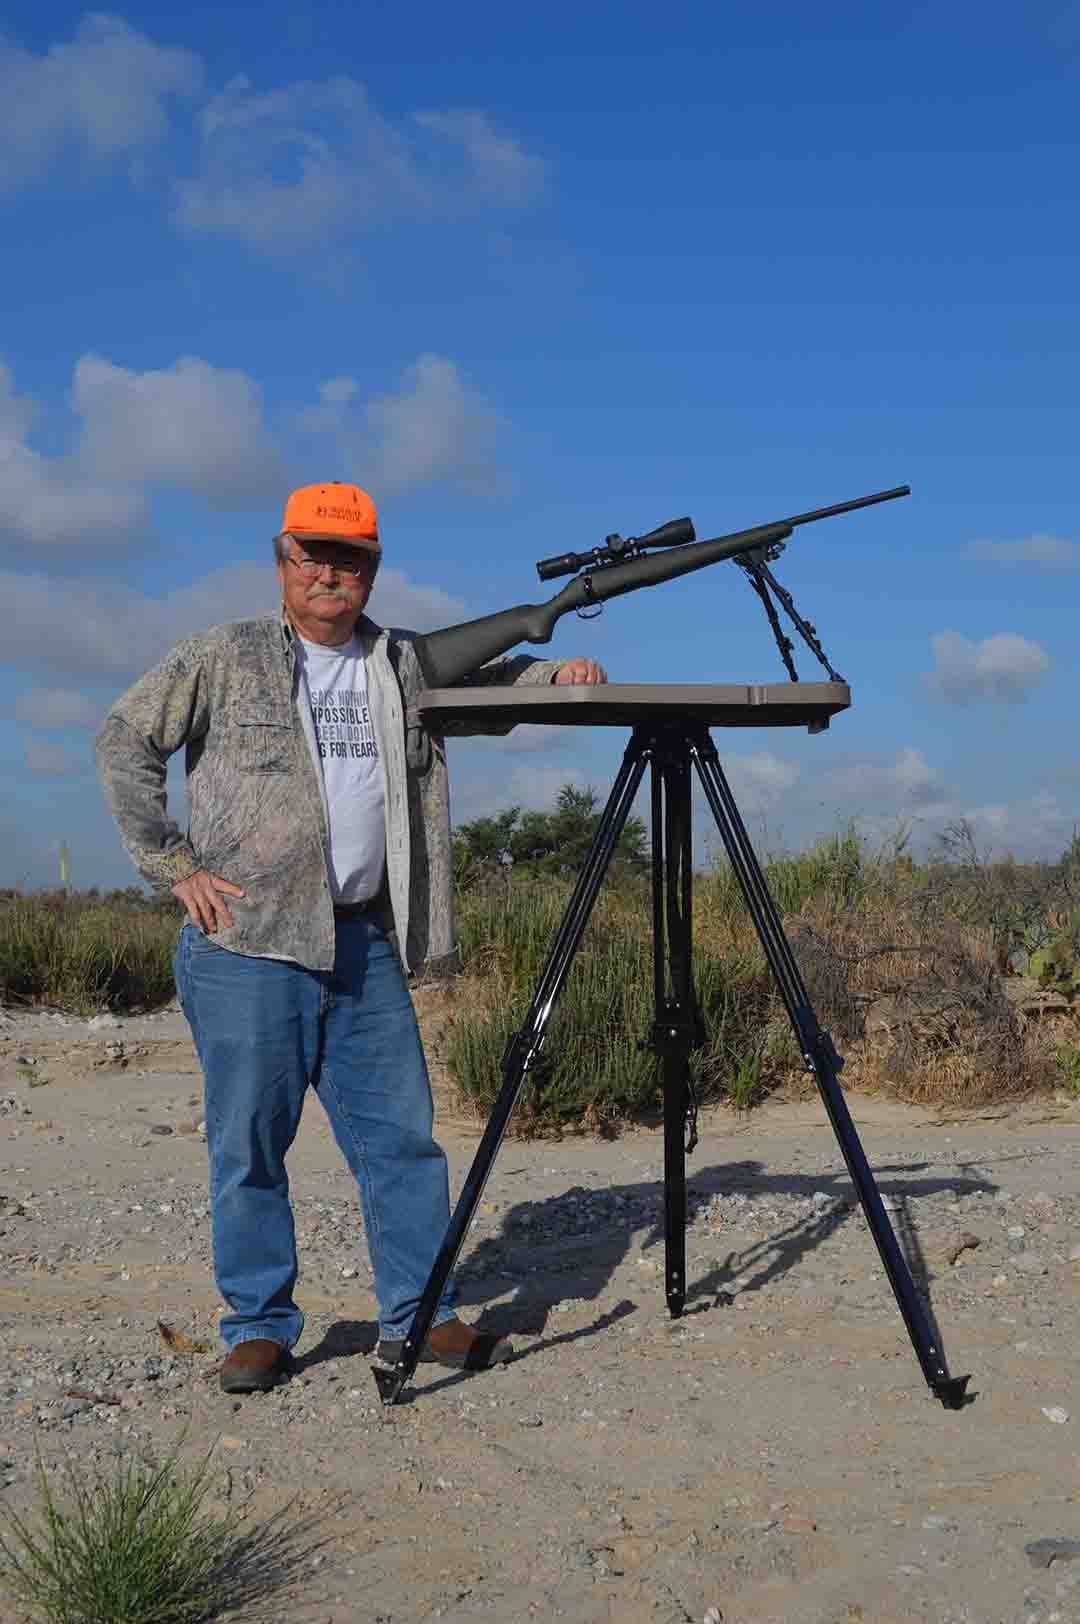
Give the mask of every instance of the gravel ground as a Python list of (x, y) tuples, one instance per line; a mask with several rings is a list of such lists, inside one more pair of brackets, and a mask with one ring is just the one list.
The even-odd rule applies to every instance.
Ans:
[[(236, 1400), (219, 1392), (198, 1066), (179, 1015), (102, 1022), (0, 1014), (0, 1493), (18, 1510), (32, 1506), (35, 1437), (45, 1459), (106, 1460), (120, 1448), (160, 1456), (182, 1438), (185, 1459), (212, 1449), (214, 1499), (316, 1514), (326, 1541), (280, 1618), (341, 1624), (534, 1619), (657, 1624), (933, 1620), (945, 1624), (1080, 1620), (1079, 1510), (1077, 1481), (1080, 1194), (1075, 1176), (1080, 1108), (1062, 1100), (950, 1122), (871, 1098), (849, 1102), (910, 1259), (925, 1278), (953, 1373), (972, 1372), (976, 1402), (955, 1414), (930, 1401), (825, 1118), (816, 1102), (769, 1106), (745, 1118), (705, 1112), (700, 1145), (689, 1162), (688, 1313), (670, 1322), (663, 1301), (662, 1148), (658, 1132), (502, 1146), (460, 1269), (464, 1317), (514, 1336), (518, 1355), (508, 1367), (470, 1378), (428, 1368), (395, 1410), (380, 1407), (369, 1367), (377, 1329), (357, 1200), (314, 1100), (291, 1160), (307, 1325), (294, 1378), (272, 1394)], [(458, 1188), (476, 1149), (476, 1128), (449, 1117), (441, 1128)], [(210, 1351), (170, 1351), (160, 1324), (177, 1336)]]

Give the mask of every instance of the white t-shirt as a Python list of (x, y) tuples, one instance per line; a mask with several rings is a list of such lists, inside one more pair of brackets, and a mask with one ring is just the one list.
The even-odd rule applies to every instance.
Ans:
[(373, 897), (381, 887), (385, 864), (385, 827), (383, 778), (375, 735), (368, 706), (367, 681), (361, 645), (355, 635), (344, 646), (323, 646), (298, 638), (295, 643), (301, 679), (306, 688), (322, 770), (328, 809), (330, 844), (328, 866), (332, 893), (336, 902), (357, 903)]

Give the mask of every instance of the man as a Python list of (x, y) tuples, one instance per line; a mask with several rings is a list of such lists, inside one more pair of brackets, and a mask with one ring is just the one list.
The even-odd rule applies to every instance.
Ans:
[[(323, 484), (292, 492), (275, 545), (282, 615), (217, 626), (178, 645), (114, 705), (98, 737), (99, 774), (127, 850), (148, 882), (179, 897), (189, 913), (175, 955), (176, 982), (204, 1071), (215, 1278), (224, 1299), (222, 1388), (231, 1393), (270, 1389), (285, 1375), (304, 1320), (293, 1298), (298, 1262), (285, 1163), (309, 1085), (317, 1091), (359, 1190), (379, 1309), (380, 1358), (395, 1363), (450, 1218), (446, 1159), (432, 1137), (432, 1096), (405, 973), (453, 962), (454, 948), (446, 748), (410, 708), (423, 684), (412, 633), (381, 628), (364, 615), (381, 556), (375, 508), (368, 494), (353, 485)], [(510, 1357), (510, 1343), (467, 1327), (453, 1314), (451, 1285), (434, 1318), (422, 1357), (457, 1368), (480, 1368)], [(519, 684), (604, 682), (604, 671), (588, 658), (562, 663), (519, 657), (485, 666), (470, 681)], [(166, 814), (166, 760), (184, 745), (191, 821), (187, 837)]]

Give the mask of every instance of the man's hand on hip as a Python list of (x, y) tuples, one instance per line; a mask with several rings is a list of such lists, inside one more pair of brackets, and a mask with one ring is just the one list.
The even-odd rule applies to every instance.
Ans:
[(554, 681), (555, 685), (602, 684), (607, 682), (607, 674), (603, 667), (587, 657), (578, 657), (563, 664), (555, 674)]
[(189, 921), (208, 933), (233, 926), (234, 921), (225, 897), (243, 897), (245, 893), (242, 888), (204, 869), (200, 869), (183, 881), (179, 882), (171, 888), (172, 892), (186, 907)]

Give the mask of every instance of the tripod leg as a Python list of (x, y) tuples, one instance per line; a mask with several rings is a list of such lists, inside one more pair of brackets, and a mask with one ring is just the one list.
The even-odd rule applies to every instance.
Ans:
[(686, 1284), (686, 1126), (692, 1115), (689, 1056), (702, 1037), (692, 986), (691, 953), (692, 872), (689, 761), (684, 747), (672, 747), (661, 733), (652, 765), (652, 857), (654, 980), (654, 1025), (647, 1045), (660, 1057), (664, 1113), (665, 1247), (665, 1295), (670, 1315), (678, 1318), (684, 1309)]
[(808, 1069), (812, 1071), (921, 1368), (932, 1391), (948, 1409), (963, 1406), (968, 1377), (951, 1378), (943, 1354), (920, 1301), (857, 1134), (838, 1081), (841, 1060), (828, 1033), (821, 1029), (774, 903), (709, 734), (704, 727), (695, 733), (691, 755), (769, 964), (778, 985)]
[(519, 1094), (542, 1047), (545, 1029), (583, 933), (643, 775), (652, 743), (636, 729), (627, 749), (589, 851), (558, 930), (538, 988), (519, 1031), (509, 1038), (501, 1064), (503, 1082), (398, 1360), (393, 1369), (372, 1369), (381, 1398), (386, 1405), (394, 1405), (416, 1368), (430, 1325), (465, 1239)]

